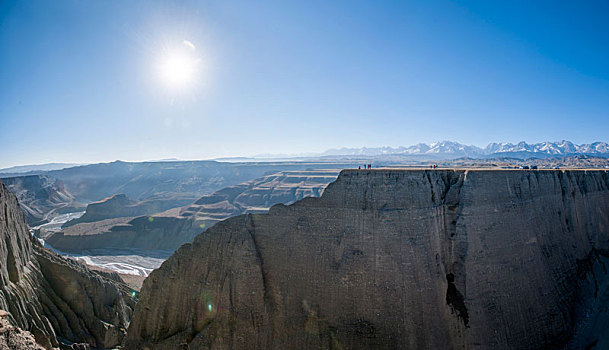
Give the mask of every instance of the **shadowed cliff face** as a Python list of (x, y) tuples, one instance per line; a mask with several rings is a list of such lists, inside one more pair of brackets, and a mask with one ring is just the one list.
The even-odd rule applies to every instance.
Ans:
[(192, 348), (291, 349), (319, 348), (338, 349), (397, 348), (424, 349), (483, 349), (556, 348), (576, 344), (582, 347), (594, 343), (606, 346), (607, 266), (605, 255), (609, 247), (609, 173), (600, 171), (462, 171), (345, 170), (320, 198), (307, 198), (289, 206), (276, 205), (266, 214), (243, 215), (223, 221), (197, 237), (192, 244), (184, 245), (143, 283), (142, 293), (127, 335), (126, 348), (174, 349), (178, 344), (189, 344)]
[(95, 347), (112, 347), (121, 343), (135, 303), (129, 297), (129, 290), (116, 276), (89, 271), (85, 266), (62, 258), (42, 248), (38, 242), (30, 235), (21, 210), (15, 196), (0, 183), (0, 309), (8, 312), (7, 319), (13, 325), (31, 332), (38, 343), (47, 348), (58, 346), (64, 340), (71, 342), (86, 342)]

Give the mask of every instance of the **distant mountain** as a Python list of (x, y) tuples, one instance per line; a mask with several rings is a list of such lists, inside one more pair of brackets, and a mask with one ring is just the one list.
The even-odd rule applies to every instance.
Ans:
[[(151, 162), (128, 162), (117, 161), (109, 163), (102, 163), (73, 167), (65, 169), (41, 172), (42, 175), (59, 180), (65, 185), (65, 189), (78, 201), (84, 203), (98, 201), (116, 194), (123, 194), (135, 201), (144, 201), (160, 199), (173, 199), (186, 200), (190, 203), (205, 195), (226, 187), (231, 186), (263, 176), (282, 171), (292, 171), (312, 169), (338, 169), (356, 167), (355, 162), (307, 162), (295, 161), (283, 162), (271, 161), (259, 162), (173, 161), (163, 162), (159, 161)], [(6, 178), (3, 173), (0, 178)]]
[(568, 141), (564, 140), (557, 142), (545, 142), (529, 144), (523, 141), (516, 144), (508, 143), (492, 143), (484, 148), (471, 145), (465, 145), (457, 142), (449, 141), (436, 142), (429, 144), (421, 143), (407, 147), (350, 148), (330, 149), (318, 155), (320, 156), (374, 156), (397, 155), (419, 155), (478, 158), (493, 155), (503, 156), (526, 157), (552, 155), (574, 155), (581, 154), (609, 156), (609, 144), (605, 142), (596, 142), (589, 144), (584, 144), (578, 145)]
[(58, 170), (76, 166), (83, 164), (63, 163), (46, 163), (48, 164), (29, 165), (17, 166), (6, 168), (0, 169), (0, 173), (9, 173), (13, 174), (20, 173), (25, 173), (37, 171), (45, 171)]

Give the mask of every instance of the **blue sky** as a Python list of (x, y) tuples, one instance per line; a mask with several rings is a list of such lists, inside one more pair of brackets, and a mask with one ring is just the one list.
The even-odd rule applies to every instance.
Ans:
[[(609, 140), (609, 2), (605, 1), (439, 1), (304, 1), (300, 2), (216, 1), (176, 2), (130, 1), (1, 1), (0, 11), (0, 167), (47, 162), (83, 162), (172, 158), (193, 159), (273, 153), (317, 152), (336, 147), (397, 146), (441, 140), (450, 140), (482, 146), (494, 141), (531, 142), (568, 139), (577, 143)], [(158, 61), (173, 48), (184, 49), (184, 40), (195, 45), (199, 67), (191, 85), (175, 90), (158, 76)]]

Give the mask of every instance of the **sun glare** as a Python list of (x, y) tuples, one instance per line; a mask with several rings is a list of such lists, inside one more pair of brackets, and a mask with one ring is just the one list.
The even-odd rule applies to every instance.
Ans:
[(179, 90), (186, 89), (192, 86), (197, 80), (200, 68), (199, 66), (201, 61), (196, 52), (196, 47), (192, 42), (185, 40), (180, 46), (166, 50), (160, 60), (158, 67), (160, 78), (167, 87), (173, 90)]

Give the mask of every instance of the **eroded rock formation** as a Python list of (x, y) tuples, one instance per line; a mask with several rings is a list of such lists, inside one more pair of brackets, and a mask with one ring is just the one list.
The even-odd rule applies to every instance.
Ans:
[(171, 349), (188, 345), (190, 349), (391, 349), (516, 349), (608, 347), (607, 326), (609, 227), (609, 174), (605, 171), (501, 171), (345, 170), (320, 198), (306, 198), (289, 206), (276, 205), (266, 214), (242, 215), (225, 220), (196, 237), (193, 243), (184, 245), (146, 279), (126, 340), (127, 349)]
[(75, 211), (84, 206), (76, 201), (70, 192), (67, 191), (62, 181), (56, 179), (45, 175), (32, 175), (7, 178), (1, 180), (10, 191), (16, 195), (21, 207), (25, 214), (26, 221), (30, 226), (34, 226), (48, 222), (54, 216), (72, 211)]
[(92, 346), (101, 348), (112, 347), (121, 343), (130, 319), (135, 302), (131, 298), (131, 292), (115, 274), (105, 274), (89, 270), (86, 266), (63, 258), (43, 248), (29, 233), (23, 214), (15, 197), (0, 181), (0, 309), (8, 311), (7, 318), (10, 324), (32, 333), (38, 343), (47, 348), (55, 347), (73, 342), (88, 343)]
[(17, 327), (10, 325), (7, 320), (3, 319), (8, 315), (4, 310), (0, 310), (0, 350), (44, 350), (44, 348), (38, 344), (32, 334)]
[[(134, 218), (110, 219), (87, 223), (80, 223), (66, 228), (61, 232), (47, 238), (46, 242), (60, 251), (75, 253), (79, 253), (85, 250), (104, 248), (125, 249), (129, 248), (175, 250), (184, 243), (189, 242), (199, 233), (220, 221), (239, 214), (251, 212), (265, 212), (273, 205), (279, 203), (291, 203), (308, 196), (319, 196), (327, 184), (334, 180), (338, 174), (338, 170), (318, 170), (316, 171), (293, 171), (276, 173), (223, 189), (202, 197), (190, 205), (172, 209), (150, 216), (142, 216)], [(85, 218), (91, 209), (94, 214), (97, 207), (106, 207), (109, 202), (129, 202), (125, 196), (115, 197), (109, 200), (89, 205)], [(93, 214), (83, 221), (102, 216)]]
[(142, 215), (148, 215), (164, 211), (171, 208), (180, 207), (192, 203), (192, 198), (188, 195), (181, 196), (177, 195), (167, 196), (161, 195), (153, 196), (141, 201), (136, 201), (129, 199), (125, 194), (117, 194), (96, 202), (88, 204), (84, 215), (79, 218), (72, 219), (61, 226), (65, 228), (79, 223), (94, 222), (114, 218), (127, 217), (131, 218)]
[(60, 170), (45, 172), (45, 174), (63, 181), (70, 192), (79, 200), (83, 202), (91, 202), (100, 200), (114, 194), (122, 193), (135, 200), (143, 200), (159, 194), (166, 198), (171, 196), (188, 194), (192, 195), (191, 202), (204, 195), (210, 194), (225, 187), (232, 186), (263, 176), (281, 171), (298, 171), (310, 169), (339, 169), (353, 166), (353, 160), (333, 162), (325, 160), (321, 162), (303, 162), (299, 161), (291, 162), (246, 162), (188, 161), (123, 162), (101, 163), (74, 167)]

